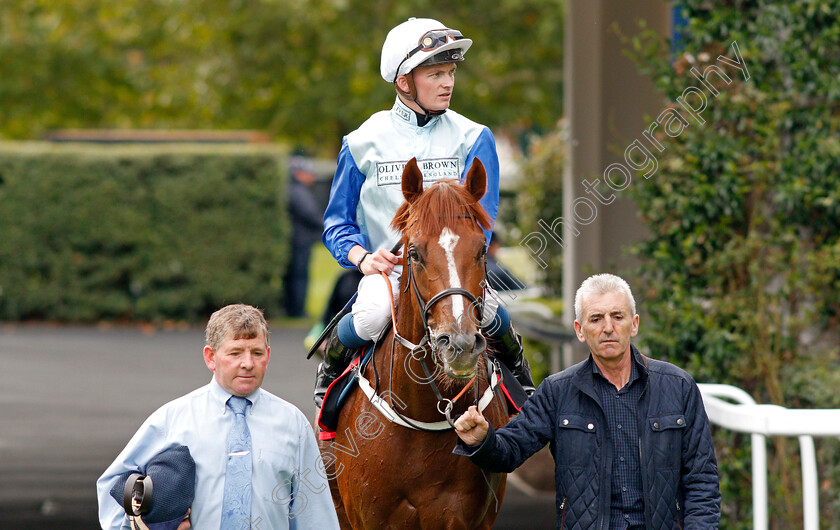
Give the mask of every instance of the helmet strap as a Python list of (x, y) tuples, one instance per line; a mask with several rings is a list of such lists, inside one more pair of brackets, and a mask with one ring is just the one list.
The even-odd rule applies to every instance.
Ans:
[(398, 82), (394, 83), (396, 91), (404, 98), (410, 101), (416, 102), (417, 94), (415, 85), (413, 80), (413, 76), (410, 71), (409, 74), (405, 74), (400, 77), (404, 77), (407, 85), (408, 85), (408, 91), (403, 91), (400, 87)]

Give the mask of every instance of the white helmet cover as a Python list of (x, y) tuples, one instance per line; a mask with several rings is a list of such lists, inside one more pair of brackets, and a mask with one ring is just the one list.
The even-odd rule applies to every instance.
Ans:
[(426, 33), (436, 30), (453, 31), (437, 20), (424, 18), (411, 18), (392, 29), (387, 36), (382, 49), (381, 62), (380, 68), (383, 79), (390, 83), (394, 83), (399, 76), (409, 73), (416, 67), (431, 57), (449, 50), (458, 49), (462, 58), (472, 44), (472, 40), (465, 38), (454, 39), (448, 38), (444, 44), (427, 51), (422, 49), (421, 40)]

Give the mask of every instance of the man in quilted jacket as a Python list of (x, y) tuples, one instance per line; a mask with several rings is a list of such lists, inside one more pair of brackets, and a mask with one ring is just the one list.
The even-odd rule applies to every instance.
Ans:
[(716, 460), (709, 425), (699, 390), (690, 374), (669, 363), (644, 357), (629, 341), (637, 335), (639, 322), (632, 293), (625, 280), (611, 274), (599, 274), (584, 280), (576, 294), (574, 327), (579, 340), (590, 348), (590, 358), (544, 380), (517, 417), (497, 432), (473, 406), (454, 423), (460, 440), (453, 452), (467, 456), (482, 468), (496, 472), (511, 472), (548, 443), (555, 461), (557, 528), (590, 529), (717, 529), (720, 515), (720, 497)]

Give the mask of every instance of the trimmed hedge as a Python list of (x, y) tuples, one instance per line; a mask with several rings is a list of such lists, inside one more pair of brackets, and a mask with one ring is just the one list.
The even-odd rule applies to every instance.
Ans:
[(289, 228), (285, 205), (285, 168), (282, 151), (274, 147), (239, 145), (145, 145), (103, 146), (32, 143), (0, 143), (0, 320), (28, 319), (79, 322), (126, 319), (157, 321), (168, 319), (199, 321), (222, 305), (235, 302), (251, 303), (271, 313), (279, 306), (282, 274), (286, 266)]

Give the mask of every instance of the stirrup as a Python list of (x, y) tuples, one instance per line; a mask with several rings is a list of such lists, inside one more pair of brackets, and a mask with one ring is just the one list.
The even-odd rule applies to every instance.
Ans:
[(488, 338), (488, 348), (492, 350), (497, 358), (505, 364), (520, 384), (529, 398), (535, 391), (535, 385), (531, 373), (530, 364), (524, 357), (521, 336), (514, 330), (512, 323), (510, 327), (502, 337), (494, 338)]
[(317, 408), (320, 409), (327, 390), (336, 378), (340, 375), (340, 371), (336, 371), (334, 372), (331, 366), (325, 365), (325, 362), (321, 362), (318, 367), (316, 377), (313, 399)]
[(519, 363), (515, 367), (511, 369), (511, 372), (522, 387), (529, 399), (536, 391), (532, 376), (529, 361), (522, 356)]

